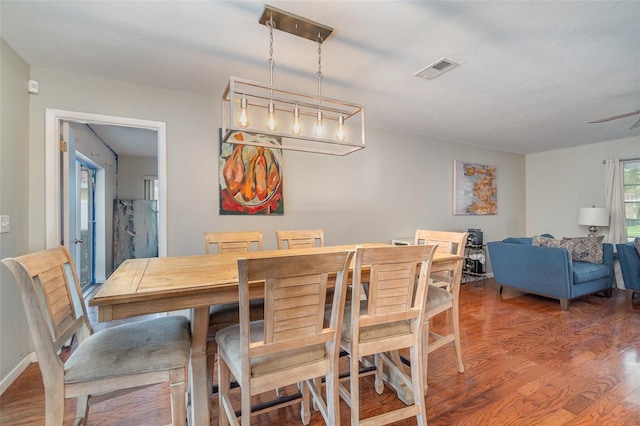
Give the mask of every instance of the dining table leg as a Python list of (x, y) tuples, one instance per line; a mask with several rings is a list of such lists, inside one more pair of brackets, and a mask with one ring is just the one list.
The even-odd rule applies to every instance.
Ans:
[[(392, 369), (384, 368), (383, 376), (387, 381), (387, 382), (396, 392), (400, 400), (404, 402), (405, 404), (410, 405), (414, 404), (414, 394), (413, 389), (409, 386), (400, 378), (396, 374)], [(387, 352), (387, 356), (395, 363), (399, 370), (403, 371), (405, 367), (398, 351)]]
[[(408, 405), (412, 405), (414, 402), (414, 394), (412, 388), (406, 384), (402, 378), (398, 377), (397, 373), (392, 369), (388, 368), (385, 363), (383, 367), (383, 381), (394, 390), (401, 401)], [(384, 352), (401, 371), (405, 368), (398, 351)], [(362, 362), (365, 367), (371, 367), (376, 366), (372, 357), (363, 357)]]
[(199, 307), (192, 309), (191, 315), (191, 371), (190, 378), (191, 396), (192, 424), (198, 426), (210, 426), (210, 416), (207, 383), (207, 370), (206, 366), (207, 362), (206, 351), (208, 326), (209, 322), (209, 307)]

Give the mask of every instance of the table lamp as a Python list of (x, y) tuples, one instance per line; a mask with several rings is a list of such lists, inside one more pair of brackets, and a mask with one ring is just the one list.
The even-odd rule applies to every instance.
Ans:
[(591, 207), (581, 208), (579, 210), (578, 224), (581, 225), (589, 226), (589, 232), (588, 236), (592, 237), (596, 235), (598, 226), (602, 226), (609, 227), (609, 214), (608, 209), (604, 208), (597, 208), (594, 206)]

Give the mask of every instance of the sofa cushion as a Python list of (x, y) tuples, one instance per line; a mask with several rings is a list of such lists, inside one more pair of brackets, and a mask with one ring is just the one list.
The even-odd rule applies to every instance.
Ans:
[(586, 262), (573, 262), (572, 268), (573, 270), (573, 283), (574, 285), (592, 281), (595, 280), (609, 277), (610, 274), (608, 266), (603, 264), (598, 264)]
[(603, 263), (603, 242), (604, 236), (590, 237), (563, 237), (564, 240), (573, 242), (572, 259), (577, 262), (587, 262), (599, 264)]
[(532, 245), (532, 238), (528, 237), (510, 237), (505, 239), (502, 241), (506, 243), (517, 244), (528, 245)]
[(634, 245), (640, 257), (640, 237), (636, 237), (634, 240)]
[(533, 236), (532, 241), (532, 245), (537, 246), (559, 248), (563, 248), (567, 250), (569, 254), (569, 258), (571, 262), (572, 256), (573, 246), (574, 246), (573, 242), (566, 240), (559, 240), (542, 236)]
[[(519, 244), (528, 245), (532, 245), (532, 238), (530, 237), (509, 237), (507, 238), (502, 241), (506, 243)], [(545, 237), (553, 239), (553, 235), (549, 234), (541, 234), (542, 237)]]

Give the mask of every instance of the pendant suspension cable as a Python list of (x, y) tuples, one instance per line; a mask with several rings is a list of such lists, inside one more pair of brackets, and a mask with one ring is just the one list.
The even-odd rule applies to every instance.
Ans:
[(267, 129), (270, 131), (274, 131), (277, 129), (277, 125), (275, 115), (275, 106), (273, 102), (273, 70), (275, 66), (273, 58), (273, 30), (275, 27), (275, 23), (272, 16), (269, 21), (266, 22), (266, 24), (269, 28), (269, 58), (270, 80), (270, 99), (267, 108), (268, 110), (267, 115)]
[(323, 114), (321, 108), (321, 84), (323, 76), (322, 72), (321, 63), (321, 48), (323, 40), (321, 34), (318, 34), (317, 38), (318, 48), (318, 70), (317, 74), (318, 82), (318, 108), (317, 115), (315, 132), (317, 137), (322, 137), (324, 131)]
[(321, 103), (321, 84), (323, 77), (323, 75), (321, 65), (321, 58), (322, 50), (321, 48), (323, 41), (321, 34), (318, 34), (317, 38), (318, 48), (318, 70), (317, 74), (318, 82), (318, 106), (320, 109)]
[(269, 28), (269, 58), (268, 63), (269, 61), (270, 77), (270, 85), (273, 86), (273, 71), (275, 64), (273, 58), (273, 30), (275, 27), (275, 23), (271, 17), (270, 20), (265, 23)]

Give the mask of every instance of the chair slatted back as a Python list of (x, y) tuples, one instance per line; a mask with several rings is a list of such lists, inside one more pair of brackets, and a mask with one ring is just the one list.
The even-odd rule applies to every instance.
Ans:
[(39, 359), (48, 358), (50, 362), (55, 363), (53, 359), (57, 359), (57, 352), (75, 333), (80, 341), (89, 336), (93, 331), (87, 320), (86, 310), (72, 259), (68, 250), (64, 247), (53, 248), (14, 258), (7, 258), (2, 261), (10, 270), (18, 283), (37, 354)]
[(326, 294), (328, 274), (323, 274), (270, 280), (266, 287), (270, 289), (266, 301), (266, 309), (267, 320), (265, 324), (265, 343), (271, 343), (310, 336), (321, 333), (323, 326), (320, 315), (324, 310), (319, 303), (320, 299), (324, 300)]
[[(415, 244), (438, 244), (437, 252), (448, 254), (455, 254), (459, 256), (464, 256), (465, 247), (468, 236), (468, 232), (461, 232), (439, 231), (417, 229), (415, 235)], [(462, 275), (462, 262), (459, 262), (456, 269), (454, 269), (433, 274), (434, 284), (439, 286), (448, 288), (451, 292), (457, 295)]]
[[(242, 231), (238, 232), (204, 232), (205, 244), (205, 253), (208, 254), (242, 253), (252, 251), (253, 247), (258, 251), (263, 251), (263, 236), (261, 231)], [(213, 245), (216, 249), (215, 252), (211, 250)]]
[(421, 308), (426, 297), (428, 273), (430, 269), (435, 246), (431, 245), (422, 245), (418, 246), (403, 246), (368, 248), (357, 248), (355, 256), (355, 263), (352, 304), (352, 312), (358, 312), (356, 309), (360, 302), (360, 281), (362, 268), (370, 267), (367, 303), (368, 308), (366, 314), (352, 315), (352, 330), (373, 325), (405, 320), (417, 320), (422, 317), (423, 313)]
[(416, 273), (416, 264), (412, 263), (393, 263), (391, 264), (376, 264), (371, 267), (370, 277), (370, 290), (368, 308), (370, 317), (380, 314), (394, 314), (411, 311), (411, 302)]
[(276, 231), (278, 249), (290, 249), (320, 247), (324, 247), (324, 233), (322, 229), (314, 229), (312, 230), (303, 230), (281, 231), (283, 230)]
[[(240, 324), (241, 334), (245, 340), (242, 347), (248, 347), (248, 358), (334, 341), (336, 330), (340, 329), (342, 318), (342, 309), (334, 309), (332, 313), (332, 322), (328, 328), (324, 328), (325, 300), (329, 279), (335, 279), (334, 306), (343, 306), (346, 296), (346, 286), (345, 282), (353, 252), (341, 252), (256, 259), (238, 259), (240, 314)], [(249, 282), (264, 282), (265, 305), (264, 320), (265, 337), (263, 341), (249, 345)], [(337, 355), (338, 344), (334, 349)]]
[(438, 244), (437, 253), (456, 254), (460, 256), (464, 256), (464, 249), (468, 235), (468, 232), (459, 232), (437, 231), (418, 229), (415, 234), (414, 245), (427, 244)]

